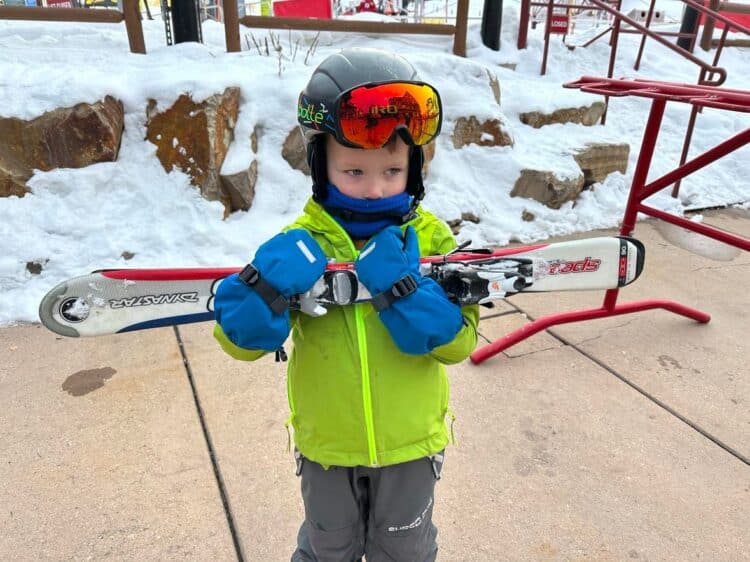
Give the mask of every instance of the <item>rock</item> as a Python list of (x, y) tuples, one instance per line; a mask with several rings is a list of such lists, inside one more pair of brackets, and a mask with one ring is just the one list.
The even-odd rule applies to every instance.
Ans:
[(485, 70), (489, 79), (489, 84), (496, 102), (498, 106), (501, 105), (501, 95), (500, 84), (497, 76), (488, 69)]
[(292, 168), (302, 172), (309, 177), (311, 172), (307, 162), (306, 148), (304, 144), (303, 135), (298, 127), (294, 127), (286, 137), (282, 146), (282, 156)]
[(261, 127), (256, 124), (253, 129), (250, 139), (251, 143), (251, 149), (253, 154), (257, 154), (258, 148), (258, 138), (261, 134)]
[(535, 220), (535, 214), (527, 210), (524, 210), (521, 217), (523, 222), (531, 222)]
[(248, 170), (238, 173), (230, 175), (222, 175), (221, 180), (224, 192), (229, 196), (231, 212), (238, 210), (248, 211), (252, 205), (254, 197), (257, 178), (257, 160), (253, 160)]
[(33, 275), (39, 275), (42, 271), (44, 266), (48, 263), (49, 259), (46, 259), (42, 261), (30, 261), (26, 263), (26, 268), (29, 273)]
[(15, 159), (9, 158), (2, 153), (2, 147), (0, 147), (0, 197), (5, 197), (14, 196), (23, 197), (29, 190), (26, 186), (25, 182), (31, 177), (32, 171)]
[(229, 87), (221, 94), (216, 94), (201, 102), (194, 102), (188, 94), (181, 95), (173, 105), (163, 112), (157, 114), (156, 101), (150, 100), (147, 110), (147, 139), (157, 146), (157, 156), (167, 172), (176, 167), (183, 171), (191, 177), (191, 183), (199, 188), (203, 197), (209, 200), (217, 200), (223, 203), (227, 213), (232, 211), (230, 195), (224, 191), (220, 175), (220, 170), (234, 135), (234, 129), (239, 111), (240, 90), (236, 87)]
[(605, 106), (604, 102), (595, 102), (590, 105), (574, 108), (565, 108), (556, 110), (550, 114), (538, 111), (526, 112), (519, 115), (520, 121), (535, 128), (556, 123), (560, 124), (569, 123), (575, 123), (590, 126), (597, 124), (601, 119), (604, 112)]
[(533, 199), (554, 209), (558, 209), (564, 203), (575, 199), (583, 188), (584, 177), (583, 173), (573, 178), (561, 178), (556, 176), (554, 172), (548, 171), (524, 169), (511, 192), (511, 196), (519, 196)]
[(453, 234), (456, 235), (459, 233), (462, 225), (465, 222), (479, 223), (480, 219), (474, 214), (470, 212), (464, 212), (461, 214), (461, 218), (448, 220), (447, 219), (446, 223), (450, 228)]
[(423, 178), (427, 178), (429, 171), (429, 167), (431, 162), (434, 158), (436, 151), (436, 143), (433, 141), (428, 144), (423, 146), (424, 159), (422, 169), (422, 174)]
[[(258, 164), (257, 159), (253, 159), (248, 169), (238, 173), (225, 175), (220, 175), (223, 188), (229, 197), (230, 205), (230, 212), (241, 210), (245, 211), (249, 210), (253, 202), (258, 173)], [(258, 138), (261, 133), (260, 127), (256, 124), (250, 137), (250, 143), (253, 154), (257, 154), (258, 144)]]
[(69, 108), (58, 108), (30, 121), (13, 118), (0, 118), (0, 196), (16, 195), (23, 196), (28, 190), (24, 183), (32, 176), (34, 169), (49, 170), (60, 167), (79, 168), (95, 163), (116, 160), (123, 128), (123, 108), (121, 102), (108, 95), (104, 100), (91, 104), (82, 103)]
[(457, 118), (452, 137), (452, 141), (455, 148), (460, 148), (472, 143), (482, 146), (513, 146), (514, 142), (510, 134), (506, 132), (503, 122), (499, 119), (490, 119), (480, 123), (478, 119), (474, 116)]
[(446, 222), (449, 227), (454, 235), (458, 235), (460, 231), (460, 228), (462, 221), (463, 223), (462, 219), (453, 219), (451, 220), (447, 220)]
[(624, 174), (627, 168), (629, 153), (629, 144), (625, 143), (588, 143), (585, 147), (575, 152), (574, 158), (581, 168), (584, 174), (584, 185), (587, 187), (595, 183), (603, 181), (610, 173), (618, 171)]
[(135, 257), (135, 253), (126, 250), (121, 253), (121, 257), (125, 260), (128, 261)]

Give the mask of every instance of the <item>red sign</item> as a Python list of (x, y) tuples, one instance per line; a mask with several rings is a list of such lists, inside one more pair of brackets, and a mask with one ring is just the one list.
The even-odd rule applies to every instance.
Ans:
[(47, 0), (47, 6), (57, 8), (73, 8), (72, 0)]
[(273, 2), (273, 16), (278, 17), (309, 18), (332, 19), (332, 9), (330, 0), (285, 0), (283, 1), (277, 1)]
[(553, 34), (567, 34), (568, 28), (569, 18), (567, 14), (557, 14), (553, 13), (551, 16), (549, 32)]

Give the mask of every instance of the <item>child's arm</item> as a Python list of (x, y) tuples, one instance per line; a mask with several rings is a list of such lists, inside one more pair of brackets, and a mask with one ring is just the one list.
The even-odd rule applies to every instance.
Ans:
[(225, 334), (220, 324), (217, 323), (214, 327), (213, 335), (223, 350), (234, 359), (245, 361), (255, 361), (264, 355), (269, 352), (264, 350), (243, 348), (233, 343)]
[(438, 361), (447, 365), (458, 363), (466, 359), (472, 352), (476, 346), (477, 342), (477, 328), (479, 320), (479, 305), (470, 305), (461, 308), (461, 312), (464, 320), (464, 325), (453, 340), (448, 343), (433, 349), (430, 355)]

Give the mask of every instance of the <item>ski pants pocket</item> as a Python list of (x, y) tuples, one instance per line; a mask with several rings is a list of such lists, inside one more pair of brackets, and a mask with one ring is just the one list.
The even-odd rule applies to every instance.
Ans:
[(321, 562), (347, 562), (359, 560), (364, 552), (364, 536), (365, 532), (360, 507), (351, 489), (350, 469), (334, 466), (327, 469), (295, 452), (295, 459), (297, 463), (297, 472), (301, 477), (301, 487), (305, 513), (305, 519), (299, 531), (297, 551), (293, 560), (313, 560)]
[(385, 467), (380, 483), (379, 495), (372, 516), (374, 524), (367, 539), (366, 553), (368, 562), (433, 562), (437, 555), (437, 529), (432, 521), (434, 502), (434, 489), (442, 467), (442, 452), (435, 455), (391, 467)]

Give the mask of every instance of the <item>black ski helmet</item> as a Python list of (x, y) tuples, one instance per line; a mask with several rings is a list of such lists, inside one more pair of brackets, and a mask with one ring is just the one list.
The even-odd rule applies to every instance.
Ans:
[[(300, 99), (306, 99), (318, 106), (333, 107), (335, 100), (341, 93), (361, 85), (400, 81), (418, 81), (419, 77), (413, 66), (404, 58), (392, 52), (369, 48), (347, 48), (324, 59), (313, 72), (308, 83), (300, 94)], [(314, 199), (319, 202), (325, 198), (328, 181), (326, 164), (324, 131), (307, 126), (298, 115), (298, 120), (307, 150), (307, 161), (311, 171)], [(422, 177), (424, 154), (422, 146), (411, 145), (410, 149), (409, 166), (407, 181), (407, 192), (414, 197), (414, 208), (424, 196), (424, 187)]]

